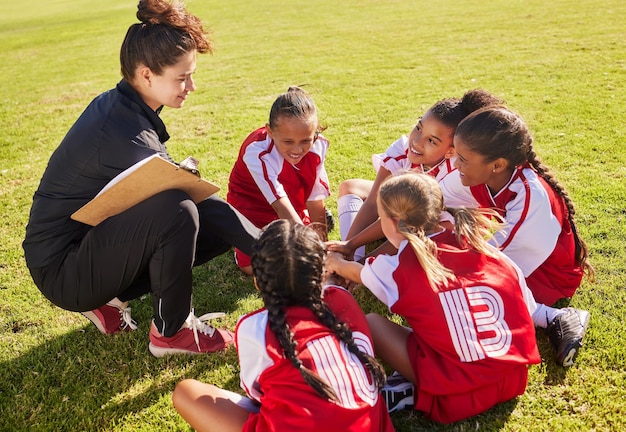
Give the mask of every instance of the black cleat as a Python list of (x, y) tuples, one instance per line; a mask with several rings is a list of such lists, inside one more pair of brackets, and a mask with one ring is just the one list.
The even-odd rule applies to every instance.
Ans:
[(394, 372), (388, 379), (381, 391), (381, 394), (385, 401), (389, 413), (403, 409), (412, 409), (414, 405), (414, 385), (401, 375), (396, 372)]
[(568, 367), (573, 365), (579, 351), (583, 344), (583, 340), (589, 320), (589, 313), (586, 311), (568, 307), (563, 309), (564, 313), (557, 316), (547, 327), (546, 332), (555, 350), (557, 362), (564, 367)]

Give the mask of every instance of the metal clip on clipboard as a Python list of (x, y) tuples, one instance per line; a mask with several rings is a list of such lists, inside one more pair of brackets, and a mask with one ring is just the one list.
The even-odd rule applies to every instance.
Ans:
[(200, 173), (198, 169), (198, 167), (199, 161), (193, 157), (192, 156), (188, 156), (187, 158), (180, 162), (179, 167), (190, 172), (199, 177), (200, 177)]

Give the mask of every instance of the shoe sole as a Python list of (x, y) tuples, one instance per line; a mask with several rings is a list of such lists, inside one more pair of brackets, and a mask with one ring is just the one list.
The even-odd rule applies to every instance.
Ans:
[(159, 347), (150, 343), (149, 345), (149, 349), (153, 356), (159, 358), (167, 355), (184, 354), (188, 355), (209, 354), (214, 352), (218, 352), (226, 349), (227, 347), (213, 351), (208, 352), (196, 351), (192, 351), (183, 349), (168, 347)]
[(412, 384), (408, 382), (406, 382), (398, 386), (394, 386), (399, 388), (391, 388), (387, 389), (383, 388), (381, 395), (387, 407), (388, 413), (390, 413), (411, 407), (413, 403), (414, 393), (414, 388)]
[(587, 328), (589, 321), (589, 313), (583, 310), (579, 315), (583, 329), (580, 339), (575, 347), (572, 347), (565, 357), (563, 358), (562, 365), (564, 367), (570, 367), (574, 365), (575, 361), (578, 356), (580, 348), (583, 346), (582, 340), (586, 333)]

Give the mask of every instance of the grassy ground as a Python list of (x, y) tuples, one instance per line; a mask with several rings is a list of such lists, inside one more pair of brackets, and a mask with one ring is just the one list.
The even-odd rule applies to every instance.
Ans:
[[(216, 46), (215, 56), (200, 56), (196, 78), (198, 89), (182, 110), (164, 110), (162, 116), (172, 137), (167, 146), (178, 161), (191, 154), (201, 160), (200, 172), (224, 188), (242, 138), (266, 121), (272, 99), (292, 84), (305, 84), (317, 103), (332, 146), (327, 168), (335, 191), (340, 181), (351, 177), (374, 178), (369, 157), (411, 129), (414, 122), (433, 102), (480, 86), (497, 94), (525, 117), (534, 133), (538, 155), (555, 171), (577, 205), (580, 232), (588, 242), (598, 274), (596, 283), (584, 282), (571, 304), (592, 311), (591, 325), (577, 364), (567, 371), (556, 366), (545, 335), (538, 334), (543, 363), (531, 368), (527, 394), (467, 421), (447, 426), (431, 423), (417, 413), (405, 412), (392, 415), (398, 431), (439, 430), (453, 431), (486, 430), (622, 430), (626, 427), (625, 260), (626, 218), (625, 86), (626, 82), (626, 4), (618, 0), (572, 2), (564, 0), (495, 1), (445, 0), (434, 2), (387, 0), (306, 1), (188, 0), (188, 8), (209, 23)], [(118, 50), (126, 30), (134, 20), (136, 1), (31, 0), (3, 4), (0, 31), (0, 238), (0, 430), (188, 430), (170, 405), (171, 390), (181, 378), (192, 377), (238, 390), (238, 368), (234, 350), (212, 356), (155, 359), (147, 351), (147, 335), (151, 314), (148, 298), (132, 303), (133, 315), (141, 325), (135, 333), (104, 337), (80, 315), (62, 311), (45, 300), (34, 286), (25, 267), (21, 247), (31, 199), (51, 152), (90, 100), (119, 81)], [(227, 255), (194, 271), (196, 312), (225, 311), (228, 315), (217, 323), (232, 328), (238, 316), (261, 305), (249, 279), (240, 275)], [(356, 293), (365, 310), (385, 311), (366, 291)], [(328, 204), (335, 210), (335, 193)]]

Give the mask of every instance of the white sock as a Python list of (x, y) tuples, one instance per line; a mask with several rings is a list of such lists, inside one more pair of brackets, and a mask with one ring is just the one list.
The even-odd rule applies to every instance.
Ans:
[(260, 412), (260, 406), (256, 402), (251, 399), (247, 397), (242, 396), (237, 393), (224, 389), (220, 389), (224, 396), (235, 404), (239, 406), (249, 412), (256, 413)]
[[(339, 197), (337, 202), (338, 212), (338, 217), (340, 232), (340, 236), (341, 240), (345, 240), (351, 226), (359, 211), (363, 204), (363, 200), (358, 196), (354, 194), (348, 194)], [(361, 258), (365, 255), (365, 247), (361, 246), (355, 251), (354, 256), (355, 261)]]
[(550, 307), (543, 304), (537, 303), (537, 307), (535, 311), (532, 315), (532, 319), (535, 326), (542, 328), (547, 328), (550, 323), (558, 316), (564, 313), (563, 310)]

